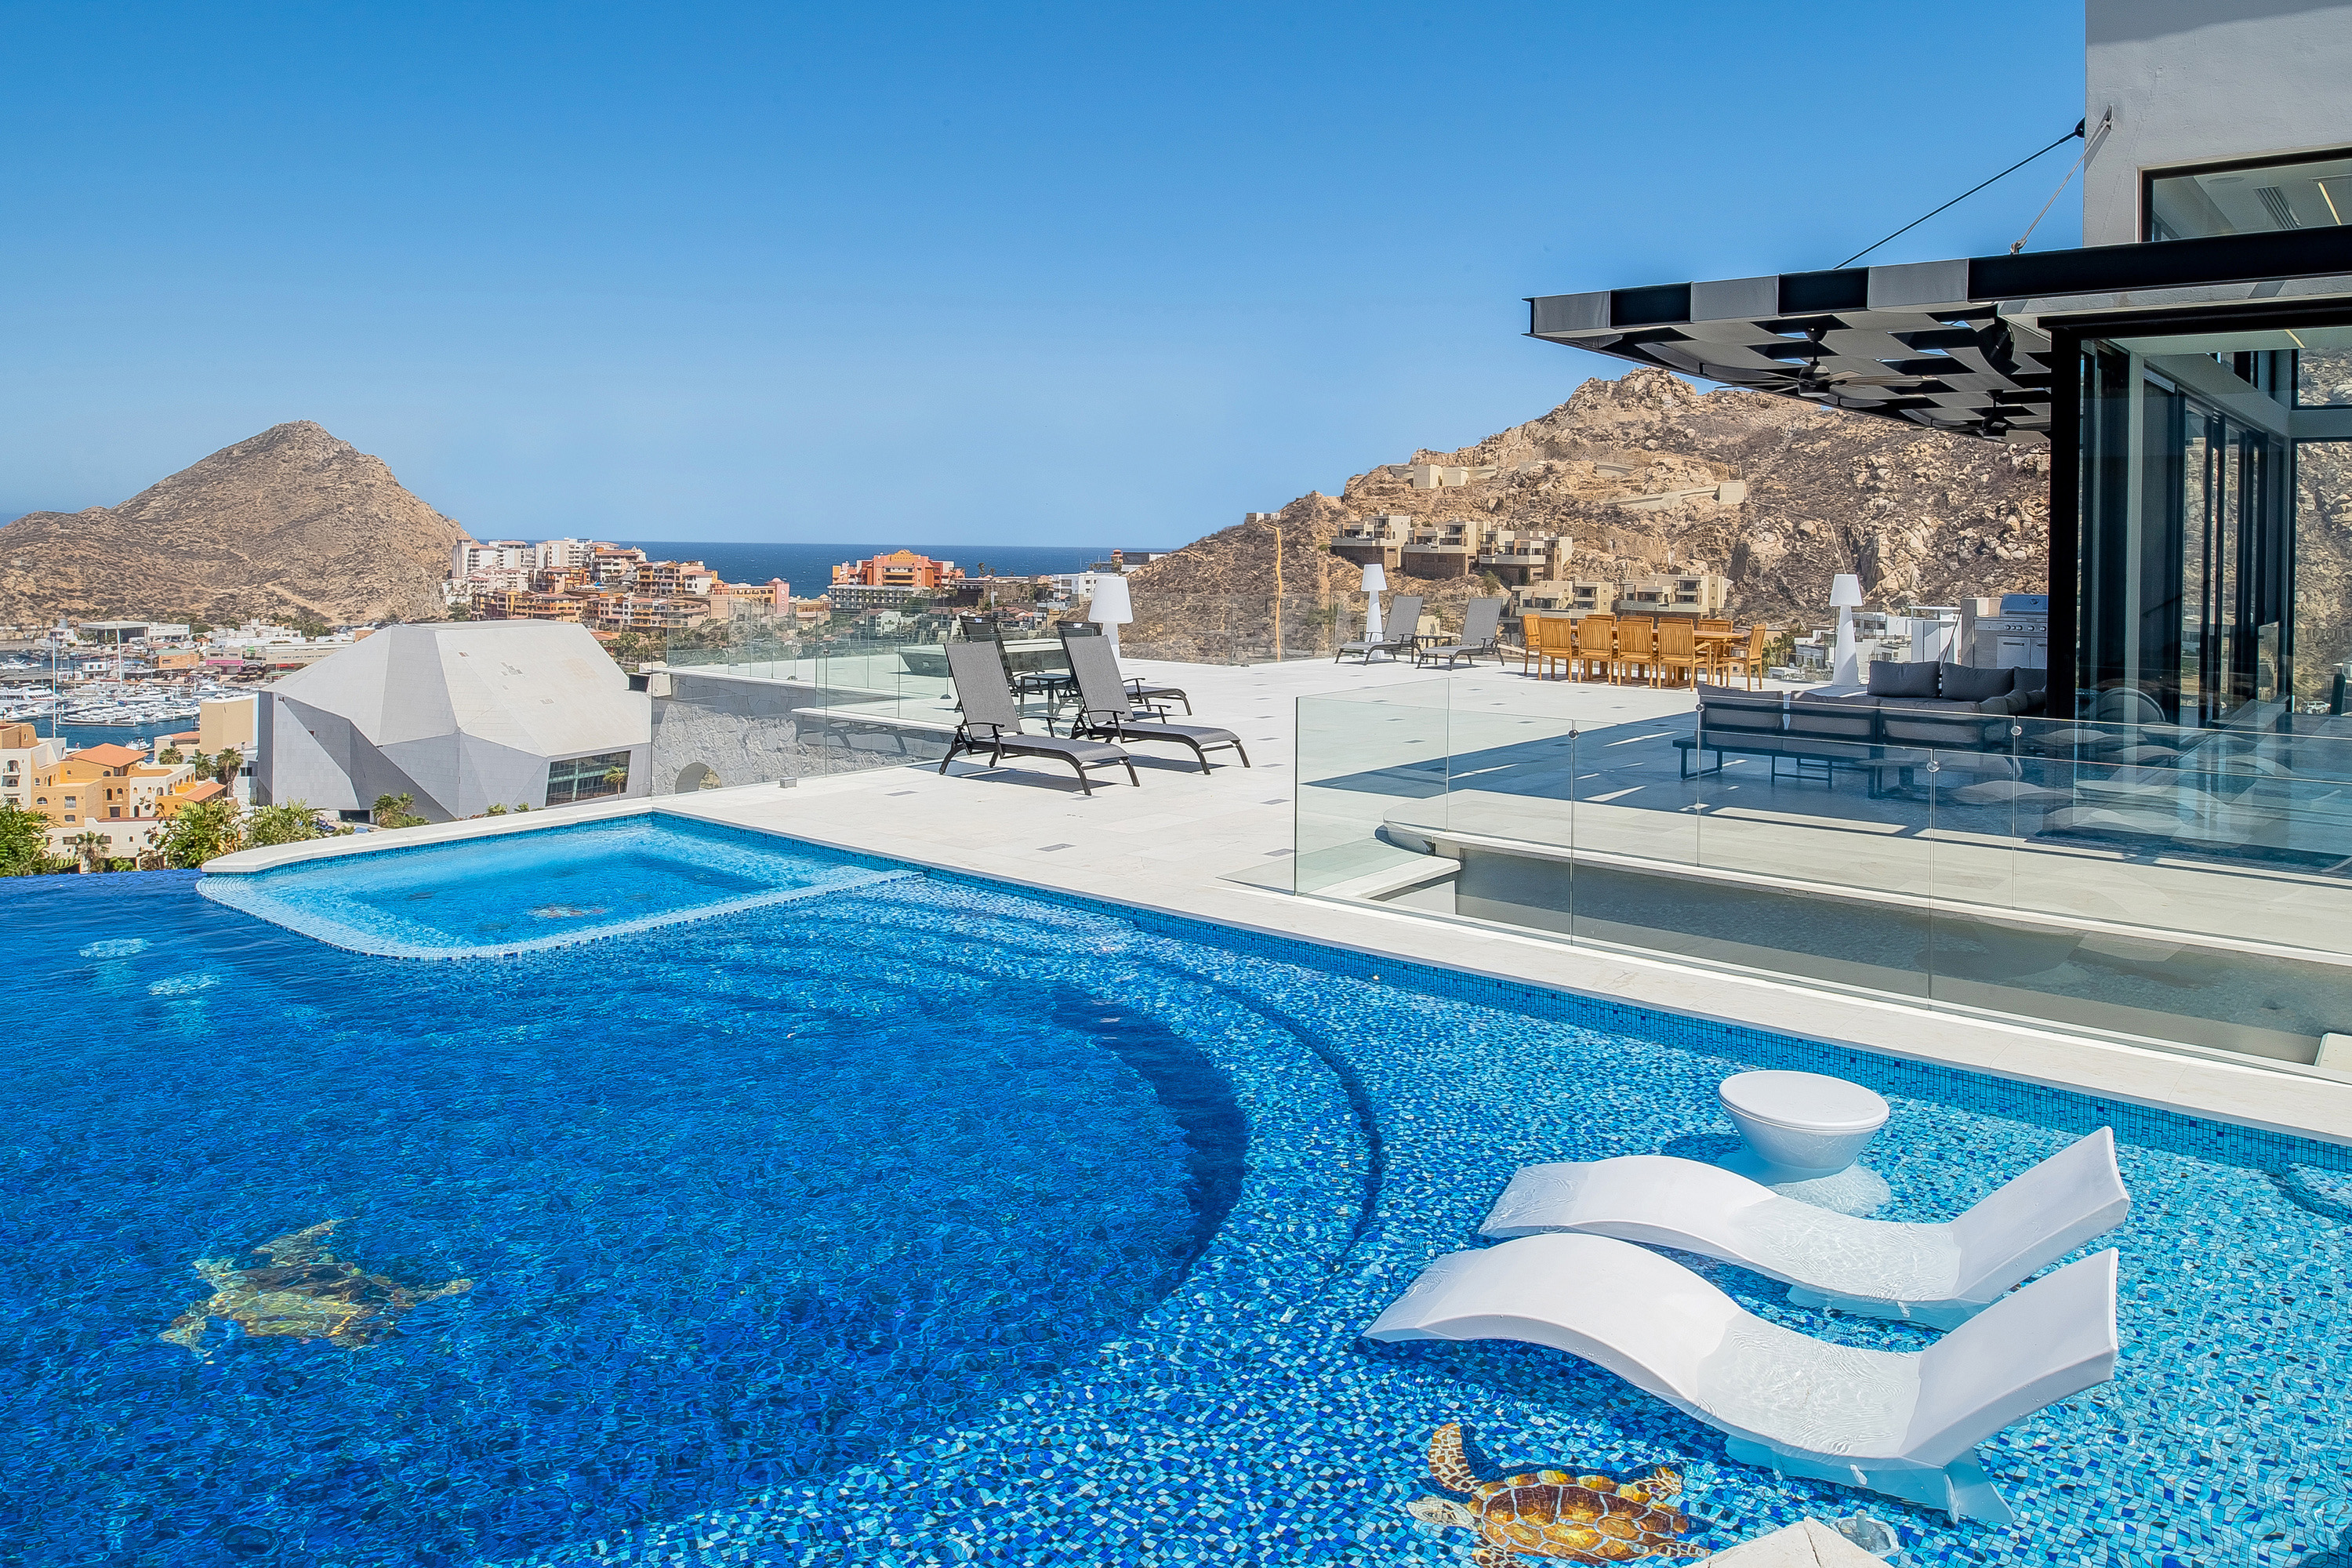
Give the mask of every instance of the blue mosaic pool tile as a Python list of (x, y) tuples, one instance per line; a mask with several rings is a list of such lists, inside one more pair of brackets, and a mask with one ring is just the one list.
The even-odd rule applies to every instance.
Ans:
[[(625, 1331), (561, 1391), (570, 1458), (541, 1479), (600, 1522), (451, 1562), (530, 1563), (1463, 1563), (1469, 1539), (1408, 1516), (1436, 1424), (1464, 1419), (1490, 1462), (1683, 1469), (1700, 1543), (1718, 1548), (1803, 1518), (1867, 1513), (1896, 1530), (1902, 1563), (2292, 1564), (2331, 1549), (2352, 1522), (2344, 1316), (2352, 1227), (2327, 1209), (2346, 1151), (1645, 1011), (940, 875), (485, 965), (488, 984), (415, 986), (416, 967), (347, 956), (279, 974), (300, 943), (215, 924), (213, 943), (81, 955), (121, 929), (119, 911), (89, 911), (89, 933), (59, 949), (60, 994), (107, 999), (165, 1042), (218, 1038), (233, 995), (238, 1037), (298, 1084), (310, 1056), (377, 1060), (402, 1018), (465, 1016), (425, 1036), (453, 1076), (436, 1122), (384, 1148), (442, 1162), (422, 1186), (353, 1143), (304, 1145), (366, 1156), (385, 1238), (405, 1214), (447, 1216), (379, 1254), (407, 1279), (454, 1267), (538, 1281), (531, 1241), (501, 1218), (523, 1194), (565, 1191), (601, 1245), (576, 1277), (671, 1334), (632, 1351)], [(2092, 1126), (2116, 1125), (2136, 1213), (2122, 1233), (2124, 1361), (2116, 1381), (2021, 1423), (1985, 1448), (2021, 1521), (2000, 1531), (1727, 1462), (1714, 1433), (1592, 1367), (1526, 1345), (1370, 1346), (1360, 1330), (1433, 1256), (1460, 1247), (1518, 1163), (1659, 1149), (1706, 1158), (1729, 1145), (1712, 1092), (1723, 1074), (1754, 1065), (1827, 1069), (1880, 1089), (1895, 1115), (1867, 1158), (1895, 1191), (1883, 1218), (1942, 1218)], [(1073, 1201), (1157, 1240), (1158, 1293), (1113, 1323), (1040, 1278), (999, 1305), (1055, 1345), (1049, 1357), (869, 1388), (878, 1448), (799, 1474), (775, 1470), (773, 1436), (712, 1424), (604, 1434), (598, 1367), (657, 1369), (686, 1408), (758, 1368), (698, 1331), (747, 1279), (807, 1257), (846, 1263), (880, 1237), (902, 1270), (923, 1268), (921, 1216), (958, 1201), (889, 1148), (934, 1135), (941, 1120), (992, 1137), (971, 1175), (1003, 1195), (1003, 1237), (1027, 1236)], [(500, 1120), (502, 1102), (581, 1068), (562, 1018), (597, 1020), (660, 1085), (698, 1084), (694, 1099), (632, 1098), (627, 1125), (669, 1148), (736, 1121), (806, 1129), (745, 1160), (761, 1182), (806, 1182), (855, 1151), (885, 1195), (768, 1205), (792, 1223), (757, 1225), (717, 1173), (629, 1193), (567, 1138), (542, 1151)], [(1195, 1261), (1183, 1209), (1197, 1152), (1118, 1055), (1135, 1026), (1180, 1037), (1248, 1121), (1248, 1140), (1224, 1221)], [(197, 1162), (174, 1179), (115, 1178), (116, 1237), (143, 1280), (107, 1322), (175, 1310), (191, 1293), (190, 1243), (146, 1234), (214, 1168)], [(818, 1037), (834, 1057), (825, 1120), (696, 1064), (775, 1038)], [(152, 1432), (239, 1465), (270, 1458), (271, 1429), (158, 1387), (147, 1396)], [(430, 1387), (434, 1363), (252, 1340), (237, 1354), (330, 1403), (354, 1396), (350, 1370), (392, 1367)], [(1801, 1311), (1742, 1270), (1686, 1258), (1759, 1315), (1843, 1342), (1909, 1350), (1933, 1337), (1907, 1325)], [(392, 1438), (414, 1472), (498, 1507), (503, 1482), (455, 1421), (431, 1444)], [(415, 1519), (391, 1518), (329, 1557), (226, 1556), (216, 1537), (155, 1561), (416, 1562)], [(425, 1338), (420, 1306), (409, 1351), (529, 1345), (477, 1289)], [(984, 1108), (938, 1097), (925, 1077), (974, 1050), (1009, 1073)], [(647, 1289), (645, 1236), (653, 1215), (675, 1228), (689, 1291)], [(318, 1102), (372, 1125), (384, 1097), (325, 1074)], [(602, 1456), (667, 1456), (670, 1490), (646, 1490)], [(275, 1191), (332, 1195), (317, 1159), (279, 1163)], [(1048, 1020), (1041, 1040), (995, 1027), (1009, 1006)], [(972, 1326), (954, 1320), (915, 1331), (923, 1344), (964, 1343)], [(308, 1103), (290, 1089), (271, 1126), (312, 1127)], [(157, 994), (155, 980), (215, 972), (215, 985)], [(1142, 1174), (1128, 1208), (1102, 1190), (1119, 1173)], [(1034, 1137), (993, 1137), (1016, 1107)], [(462, 1373), (496, 1387), (496, 1364), (474, 1358)], [(595, 1002), (550, 1018), (548, 994)], [(184, 1390), (208, 1376), (165, 1360)]]

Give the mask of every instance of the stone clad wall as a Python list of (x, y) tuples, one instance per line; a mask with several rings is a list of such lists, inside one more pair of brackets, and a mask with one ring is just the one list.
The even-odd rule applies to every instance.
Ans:
[(831, 694), (816, 686), (724, 674), (671, 670), (651, 677), (653, 734), (652, 794), (659, 795), (836, 773), (936, 759), (944, 752), (944, 736), (934, 739), (920, 731), (893, 731), (881, 726), (826, 729), (801, 717), (803, 710), (828, 707)]

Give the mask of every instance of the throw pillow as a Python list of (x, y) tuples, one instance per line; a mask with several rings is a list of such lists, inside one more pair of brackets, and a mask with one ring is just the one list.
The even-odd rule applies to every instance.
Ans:
[(1872, 696), (1891, 697), (1934, 698), (1937, 696), (1937, 665), (1933, 662), (1902, 662), (1880, 660), (1868, 665), (1868, 691)]
[(1949, 700), (1977, 702), (2007, 695), (2014, 687), (2014, 671), (2011, 668), (1986, 668), (1947, 662), (1937, 666), (1939, 695)]

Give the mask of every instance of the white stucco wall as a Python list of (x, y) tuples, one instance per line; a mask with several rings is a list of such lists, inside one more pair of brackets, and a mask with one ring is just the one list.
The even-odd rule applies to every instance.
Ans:
[(2352, 146), (2352, 0), (2086, 0), (2086, 122), (2094, 131), (2111, 109), (2114, 126), (2084, 167), (2084, 242), (2087, 245), (2129, 243), (2141, 239), (2140, 174), (2144, 169)]
[(433, 821), (467, 817), (496, 805), (545, 805), (550, 763), (560, 759), (625, 752), (630, 758), (627, 796), (643, 796), (655, 788), (650, 702), (579, 625), (540, 622), (488, 622), (392, 627), (274, 684), (266, 694), (256, 778), (266, 799), (342, 809), (365, 808), (381, 794), (410, 794), (415, 812)]

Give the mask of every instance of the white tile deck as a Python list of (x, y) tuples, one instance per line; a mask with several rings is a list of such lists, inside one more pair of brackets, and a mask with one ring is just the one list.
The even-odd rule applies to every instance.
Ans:
[[(1287, 862), (1294, 844), (1294, 747), (1297, 698), (1438, 679), (1409, 666), (1304, 663), (1232, 668), (1129, 662), (1129, 672), (1188, 689), (1200, 722), (1227, 724), (1245, 737), (1255, 767), (1220, 766), (1204, 778), (1180, 749), (1162, 748), (1139, 762), (1140, 789), (1099, 774), (1093, 798), (1081, 797), (1066, 768), (1028, 761), (991, 772), (959, 761), (943, 777), (930, 765), (811, 780), (796, 787), (749, 786), (661, 799), (663, 808), (927, 864), (1349, 948), (1593, 994), (2261, 1127), (2352, 1143), (2352, 1085), (2306, 1071), (2146, 1049), (1566, 945), (1414, 914), (1291, 896)], [(1618, 722), (1689, 708), (1687, 694), (1554, 683), (1543, 689), (1543, 711), (1585, 722)], [(1454, 679), (1498, 680), (1492, 668)]]

